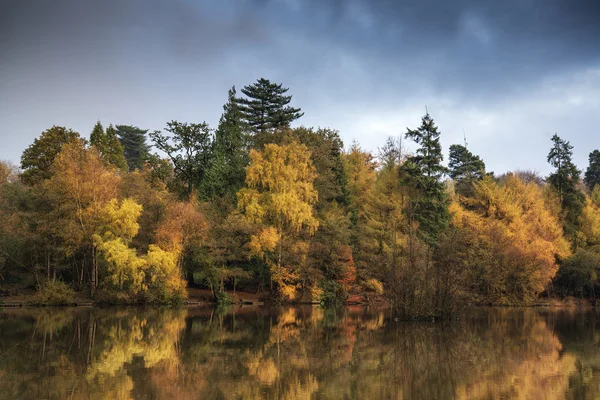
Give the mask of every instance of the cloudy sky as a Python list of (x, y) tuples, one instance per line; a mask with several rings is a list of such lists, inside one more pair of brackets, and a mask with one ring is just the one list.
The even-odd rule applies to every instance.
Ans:
[(589, 152), (600, 147), (600, 2), (596, 0), (341, 0), (0, 0), (0, 158), (18, 162), (22, 150), (45, 129), (55, 124), (67, 126), (87, 136), (96, 122), (136, 125), (153, 130), (163, 128), (170, 119), (216, 125), (229, 88), (234, 84), (238, 89), (262, 77), (284, 84), (293, 96), (293, 104), (306, 112), (299, 124), (336, 128), (348, 146), (355, 139), (365, 148), (375, 151), (388, 136), (398, 136), (418, 124), (426, 106), (440, 127), (445, 152), (451, 143), (462, 143), (464, 130), (470, 150), (482, 156), (490, 170), (534, 169), (546, 174), (551, 170), (546, 161), (551, 135), (556, 132), (575, 146), (575, 162), (585, 169)]

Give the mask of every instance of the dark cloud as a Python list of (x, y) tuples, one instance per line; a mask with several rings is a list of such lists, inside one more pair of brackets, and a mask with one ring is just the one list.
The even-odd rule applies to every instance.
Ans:
[[(462, 0), (450, 1), (428, 0), (309, 0), (296, 2), (302, 6), (294, 11), (289, 7), (287, 16), (298, 34), (308, 35), (314, 40), (327, 40), (365, 57), (396, 64), (398, 75), (424, 78), (438, 90), (452, 90), (483, 96), (499, 91), (508, 93), (531, 80), (586, 64), (600, 63), (600, 2), (595, 0)], [(286, 8), (286, 2), (262, 0), (254, 3), (268, 13)], [(361, 21), (371, 21), (365, 27)]]
[[(301, 123), (339, 128), (346, 142), (357, 139), (375, 150), (388, 134), (398, 135), (417, 122), (427, 104), (444, 132), (444, 145), (461, 140), (464, 127), (477, 150), (499, 170), (515, 166), (545, 165), (545, 148), (528, 158), (529, 147), (546, 140), (555, 130), (569, 138), (570, 129), (574, 131), (573, 144), (593, 146), (590, 127), (600, 124), (596, 115), (600, 77), (600, 1), (592, 0), (201, 0), (0, 0), (0, 134), (17, 138), (0, 147), (0, 157), (15, 160), (28, 142), (52, 124), (67, 125), (86, 134), (99, 117), (103, 122), (130, 123), (158, 130), (170, 119), (217, 122), (228, 89), (233, 83), (239, 88), (261, 76), (283, 83), (306, 113)], [(524, 152), (496, 155), (498, 147), (525, 137), (529, 142)]]

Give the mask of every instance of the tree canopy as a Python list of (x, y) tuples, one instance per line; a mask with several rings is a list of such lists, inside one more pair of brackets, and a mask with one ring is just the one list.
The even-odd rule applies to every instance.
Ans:
[(255, 83), (244, 87), (241, 91), (246, 97), (238, 97), (237, 101), (244, 120), (250, 129), (256, 133), (263, 133), (271, 129), (289, 127), (290, 123), (304, 115), (299, 108), (295, 108), (289, 105), (292, 99), (292, 95), (286, 95), (289, 89), (263, 78), (259, 78)]

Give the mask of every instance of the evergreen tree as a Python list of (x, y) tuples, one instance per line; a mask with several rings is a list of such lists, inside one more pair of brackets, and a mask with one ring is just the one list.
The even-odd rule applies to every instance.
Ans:
[(449, 171), (442, 165), (443, 157), (442, 150), (439, 138), (440, 134), (432, 118), (428, 113), (422, 119), (421, 126), (414, 130), (408, 128), (405, 137), (414, 141), (420, 146), (417, 150), (415, 155), (410, 157), (402, 166), (400, 175), (405, 184), (416, 190), (411, 197), (408, 213), (409, 218), (416, 220), (419, 224), (419, 231), (423, 240), (431, 245), (435, 243), (440, 233), (447, 229), (450, 221), (450, 214), (448, 210), (449, 200), (441, 177)]
[(119, 139), (117, 135), (117, 131), (112, 124), (106, 129), (106, 148), (103, 154), (103, 159), (110, 164), (123, 171), (128, 171), (128, 166), (127, 161), (124, 154), (124, 148)]
[(99, 151), (101, 158), (105, 165), (111, 165), (123, 171), (127, 170), (127, 162), (124, 155), (124, 149), (117, 137), (116, 131), (111, 124), (105, 131), (99, 120), (94, 127), (90, 135), (90, 144), (94, 146)]
[(284, 95), (290, 89), (282, 87), (282, 84), (275, 84), (264, 78), (259, 78), (256, 83), (244, 87), (241, 91), (248, 98), (236, 98), (244, 120), (254, 133), (263, 133), (269, 130), (279, 128), (288, 127), (291, 122), (303, 116), (300, 108), (295, 108), (288, 105), (292, 99), (291, 95)]
[(472, 154), (464, 145), (450, 145), (449, 161), (450, 177), (456, 182), (456, 191), (460, 194), (467, 196), (471, 196), (473, 193), (473, 183), (482, 179), (485, 175), (485, 164), (480, 157)]
[(149, 154), (150, 149), (146, 142), (146, 135), (149, 130), (144, 130), (134, 126), (124, 125), (116, 125), (117, 132), (117, 136), (123, 147), (126, 160), (130, 171), (142, 168)]
[[(577, 188), (580, 178), (580, 172), (572, 161), (572, 151), (573, 147), (569, 142), (562, 139), (556, 133), (552, 138), (553, 146), (550, 151), (547, 158), (548, 162), (557, 170), (546, 179), (556, 192), (560, 199), (562, 212), (563, 226), (565, 233), (573, 239), (575, 239), (578, 228), (578, 220), (583, 210), (585, 203), (585, 195)], [(578, 243), (574, 243), (575, 247)]]
[(378, 149), (379, 155), (378, 154), (379, 163), (383, 170), (389, 170), (393, 169), (398, 165), (404, 161), (405, 156), (404, 151), (402, 145), (402, 138), (395, 138), (390, 136), (386, 140), (384, 146)]
[[(185, 186), (186, 195), (188, 196), (194, 191), (203, 187), (204, 180), (210, 164), (212, 153), (212, 139), (211, 130), (205, 122), (197, 124), (195, 123), (181, 123), (177, 121), (172, 121), (167, 123), (167, 127), (165, 130), (172, 134), (169, 136), (163, 135), (160, 131), (156, 131), (150, 134), (155, 146), (166, 154), (172, 161), (176, 178)], [(204, 194), (199, 193), (200, 197)]]
[(24, 183), (32, 185), (46, 179), (50, 178), (52, 164), (64, 145), (80, 138), (80, 134), (72, 130), (57, 126), (53, 127), (43, 132), (40, 137), (35, 139), (33, 143), (23, 152), (21, 159), (21, 168), (23, 171), (21, 177)]
[(600, 150), (593, 150), (589, 155), (589, 165), (585, 173), (584, 180), (585, 184), (586, 184), (590, 191), (592, 191), (596, 185), (600, 184)]
[(220, 119), (218, 127), (215, 132), (212, 151), (212, 161), (205, 180), (204, 193), (208, 198), (225, 198), (230, 204), (235, 204), (237, 192), (244, 186), (245, 176), (245, 168), (249, 163), (246, 131), (247, 127), (242, 119), (242, 115), (236, 101), (236, 90), (234, 86), (229, 90), (227, 103), (223, 107), (224, 111)]
[(103, 127), (100, 121), (97, 121), (90, 135), (90, 144), (97, 147), (96, 148), (100, 151), (106, 147), (106, 135)]

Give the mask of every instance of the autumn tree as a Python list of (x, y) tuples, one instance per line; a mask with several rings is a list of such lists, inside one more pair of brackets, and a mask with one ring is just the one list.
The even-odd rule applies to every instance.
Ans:
[(359, 145), (355, 142), (347, 153), (343, 154), (344, 166), (348, 180), (348, 187), (350, 206), (350, 212), (351, 232), (350, 241), (353, 251), (354, 261), (359, 279), (367, 280), (370, 276), (369, 268), (371, 264), (370, 257), (377, 245), (371, 239), (370, 230), (368, 224), (370, 214), (367, 206), (372, 196), (376, 178), (377, 163), (371, 154), (361, 149)]
[(167, 136), (158, 131), (152, 132), (150, 135), (156, 148), (165, 153), (170, 159), (173, 164), (176, 177), (184, 184), (185, 190), (185, 194), (189, 197), (194, 190), (200, 189), (210, 165), (212, 153), (212, 137), (211, 130), (206, 123), (181, 123), (177, 121), (172, 121), (167, 123), (166, 131), (171, 134)]
[(112, 169), (106, 167), (102, 161), (98, 152), (94, 147), (86, 150), (81, 141), (77, 140), (66, 144), (52, 166), (52, 176), (45, 184), (45, 191), (51, 207), (44, 218), (48, 218), (49, 227), (54, 231), (52, 235), (61, 239), (61, 244), (67, 256), (82, 254), (86, 255), (90, 267), (89, 271), (84, 271), (85, 262), (82, 264), (78, 279), (82, 281), (84, 274), (89, 276), (90, 288), (92, 296), (99, 283), (99, 269), (97, 255), (97, 245), (92, 238), (102, 223), (101, 211), (109, 201), (117, 197), (118, 191), (119, 178)]
[[(310, 159), (310, 153), (306, 146), (295, 143), (282, 146), (267, 144), (262, 152), (254, 150), (250, 151), (250, 164), (246, 170), (246, 183), (248, 187), (241, 190), (238, 194), (238, 206), (246, 219), (259, 225), (259, 232), (252, 236), (249, 246), (255, 255), (266, 258), (270, 266), (272, 279), (276, 284), (281, 294), (288, 298), (293, 298), (300, 285), (298, 280), (309, 245), (298, 237), (301, 233), (314, 234), (319, 224), (313, 213), (313, 207), (319, 198), (314, 188), (315, 170)], [(283, 250), (285, 246), (293, 256), (293, 260), (287, 258)], [(274, 260), (267, 257), (271, 252), (274, 256)]]
[(130, 171), (142, 168), (150, 152), (150, 148), (146, 142), (146, 135), (148, 131), (147, 129), (141, 129), (135, 126), (125, 125), (116, 125), (117, 136), (122, 145), (125, 158)]
[(525, 183), (515, 175), (508, 175), (501, 184), (488, 177), (475, 184), (475, 196), (469, 200), (468, 210), (456, 202), (452, 203), (453, 225), (464, 232), (466, 238), (461, 249), (463, 259), (469, 275), (470, 292), (478, 302), (497, 304), (527, 303), (536, 299), (538, 295), (544, 291), (556, 273), (558, 266), (557, 259), (568, 257), (570, 252), (568, 243), (563, 237), (561, 224), (548, 206), (542, 189), (534, 183)]
[(576, 240), (576, 233), (578, 229), (578, 220), (585, 203), (585, 198), (582, 192), (577, 188), (580, 178), (580, 172), (572, 161), (572, 151), (573, 147), (569, 142), (562, 139), (556, 134), (552, 138), (553, 146), (548, 154), (547, 161), (557, 170), (548, 176), (547, 181), (556, 192), (560, 200), (562, 212), (562, 221), (565, 233), (572, 239), (575, 246), (577, 246)]
[(61, 151), (64, 144), (80, 138), (79, 133), (63, 127), (55, 126), (43, 132), (40, 137), (35, 139), (33, 143), (24, 151), (21, 157), (22, 180), (27, 184), (32, 185), (50, 177), (52, 173), (51, 168), (55, 159)]
[(448, 227), (450, 219), (448, 208), (449, 203), (442, 177), (448, 170), (442, 165), (443, 157), (438, 129), (428, 112), (422, 119), (420, 126), (414, 130), (408, 128), (405, 137), (414, 141), (419, 145), (415, 155), (408, 157), (401, 170), (401, 178), (405, 184), (415, 189), (409, 205), (409, 218), (418, 222), (421, 235), (424, 240), (431, 245), (435, 244), (438, 235)]
[(296, 108), (289, 106), (292, 96), (285, 94), (289, 89), (263, 78), (259, 78), (256, 83), (244, 87), (241, 91), (246, 97), (241, 97), (236, 99), (245, 122), (254, 133), (263, 133), (271, 129), (287, 127), (295, 120), (303, 116), (300, 108)]
[(111, 199), (100, 211), (101, 224), (93, 235), (94, 244), (107, 263), (106, 279), (123, 291), (125, 284), (131, 294), (136, 294), (146, 289), (145, 276), (146, 263), (137, 254), (135, 249), (129, 246), (132, 240), (137, 234), (139, 230), (139, 225), (137, 221), (142, 211), (142, 207), (132, 199), (125, 199), (120, 203), (115, 199)]

